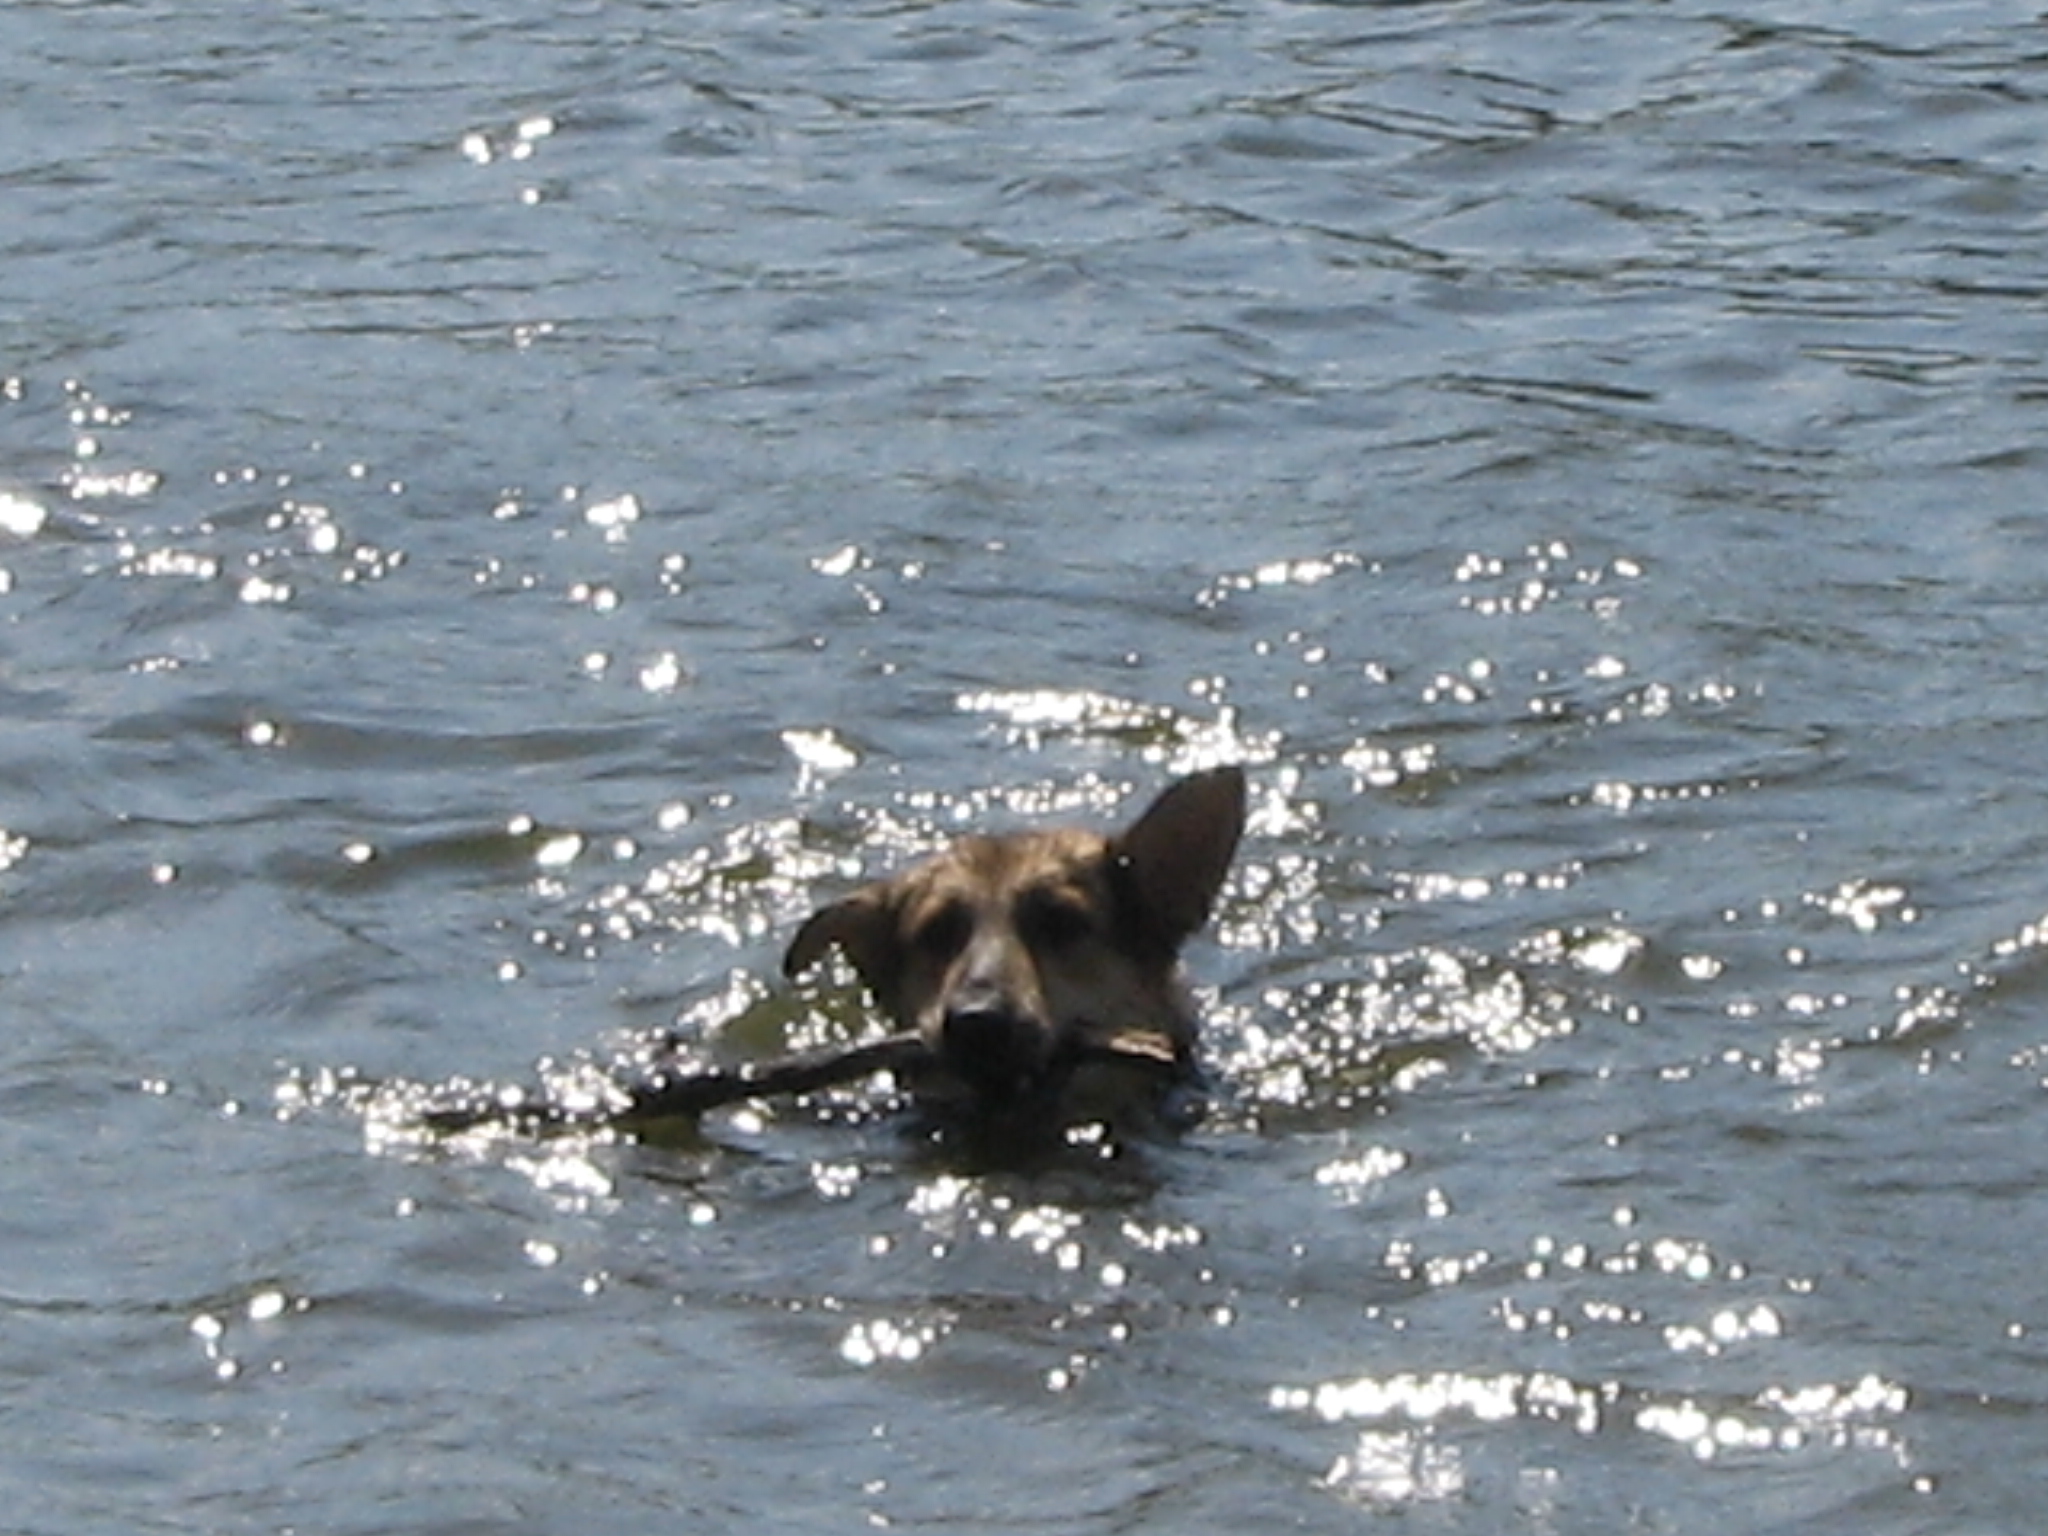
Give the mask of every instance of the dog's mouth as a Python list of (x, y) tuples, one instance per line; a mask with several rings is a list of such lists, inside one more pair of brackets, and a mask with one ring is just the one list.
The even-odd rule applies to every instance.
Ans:
[(940, 1023), (933, 1050), (941, 1065), (984, 1103), (1011, 1103), (1037, 1097), (1055, 1089), (1071, 1067), (1043, 1025), (1004, 1009), (969, 1009), (950, 1012)]
[(966, 1011), (950, 1014), (923, 1039), (928, 1063), (955, 1081), (984, 1109), (1021, 1109), (1058, 1099), (1082, 1068), (1106, 1064), (1141, 1076), (1170, 1081), (1193, 1077), (1193, 1065), (1168, 1037), (1144, 1030), (1115, 1031), (1083, 1019), (1055, 1032), (1030, 1019), (1001, 1011)]

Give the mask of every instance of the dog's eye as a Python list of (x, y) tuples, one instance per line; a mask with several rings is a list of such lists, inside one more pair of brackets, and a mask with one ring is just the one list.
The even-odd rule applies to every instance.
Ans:
[(1039, 893), (1026, 898), (1019, 912), (1019, 923), (1029, 941), (1042, 947), (1055, 948), (1074, 944), (1087, 937), (1093, 931), (1093, 921), (1089, 910), (1078, 902), (1051, 893)]
[(972, 916), (965, 903), (948, 902), (921, 917), (912, 931), (911, 941), (916, 949), (928, 956), (946, 957), (956, 953), (966, 945), (972, 929)]

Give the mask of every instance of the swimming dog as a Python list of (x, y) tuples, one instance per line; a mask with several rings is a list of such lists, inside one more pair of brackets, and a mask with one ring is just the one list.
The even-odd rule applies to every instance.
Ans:
[(1246, 788), (1242, 769), (1227, 765), (1171, 783), (1128, 827), (1114, 834), (1064, 827), (962, 837), (935, 856), (821, 907), (798, 928), (783, 958), (784, 975), (795, 981), (837, 948), (895, 1029), (883, 1038), (830, 1053), (672, 1076), (632, 1091), (627, 1121), (694, 1113), (740, 1099), (799, 1093), (888, 1071), (933, 1120), (1014, 1136), (1048, 1135), (1092, 1119), (1186, 1125), (1199, 1117), (1198, 1021), (1178, 963), (1182, 946), (1204, 925), (1231, 865), (1244, 825)]

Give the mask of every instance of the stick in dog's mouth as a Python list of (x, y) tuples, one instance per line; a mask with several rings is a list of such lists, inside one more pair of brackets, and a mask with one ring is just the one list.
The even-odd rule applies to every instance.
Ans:
[[(632, 1089), (630, 1106), (613, 1119), (625, 1125), (697, 1116), (739, 1103), (768, 1098), (795, 1097), (862, 1082), (887, 1074), (914, 1095), (923, 1081), (944, 1070), (941, 1058), (918, 1033), (902, 1032), (847, 1048), (764, 1060), (728, 1068), (709, 1068), (659, 1077)], [(1057, 1099), (1075, 1074), (1089, 1067), (1111, 1065), (1148, 1072), (1176, 1081), (1186, 1076), (1183, 1066), (1168, 1053), (1146, 1054), (1123, 1047), (1082, 1043), (1054, 1058), (1042, 1075), (1010, 1084), (1000, 1103), (1016, 1108)]]

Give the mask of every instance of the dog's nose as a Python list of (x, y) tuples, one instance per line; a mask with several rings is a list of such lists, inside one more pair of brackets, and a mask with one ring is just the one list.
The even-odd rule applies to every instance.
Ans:
[(1037, 1077), (1045, 1064), (1038, 1031), (1028, 1021), (997, 1005), (974, 1004), (949, 1011), (943, 1019), (941, 1049), (949, 1068), (983, 1093), (1009, 1093)]

